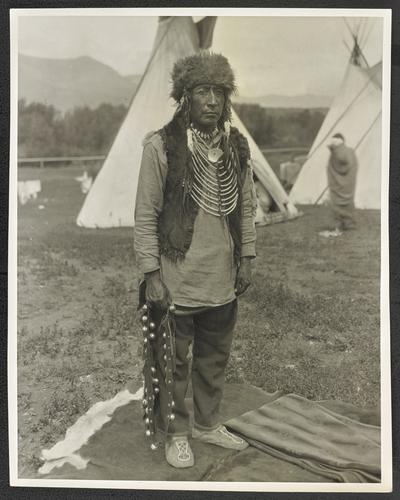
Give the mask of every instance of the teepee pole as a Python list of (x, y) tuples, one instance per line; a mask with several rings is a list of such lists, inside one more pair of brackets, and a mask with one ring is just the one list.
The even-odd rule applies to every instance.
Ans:
[(328, 186), (326, 186), (322, 192), (316, 200), (313, 205), (314, 206), (318, 204), (320, 200), (323, 196), (327, 190), (328, 188)]
[[(354, 31), (350, 26), (346, 18), (344, 17), (343, 19), (346, 26), (353, 40), (354, 44), (353, 51), (352, 49), (351, 59), (356, 63), (354, 64), (360, 65), (358, 62), (359, 58), (363, 58), (362, 59), (368, 69), (370, 66), (361, 49), (360, 43), (360, 39), (358, 36), (360, 28), (360, 24), (359, 23), (357, 31), (355, 34)], [(356, 54), (357, 58), (354, 58)]]
[(366, 28), (361, 41), (361, 38), (359, 43), (365, 46), (365, 45), (370, 35), (372, 30), (375, 25), (375, 20), (372, 20), (371, 18), (368, 28)]
[(374, 119), (371, 124), (355, 146), (355, 150), (357, 150), (361, 144), (368, 135), (371, 130), (376, 122), (379, 118), (382, 113), (381, 109)]
[(346, 41), (347, 40), (343, 40), (343, 42), (345, 46), (349, 52), (350, 56), (351, 56), (352, 49), (351, 48)]

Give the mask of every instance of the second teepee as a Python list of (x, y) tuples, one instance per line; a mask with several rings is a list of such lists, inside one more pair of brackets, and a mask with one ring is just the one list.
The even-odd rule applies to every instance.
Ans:
[(327, 146), (335, 133), (341, 133), (345, 138), (347, 145), (355, 149), (358, 159), (359, 166), (355, 196), (355, 204), (357, 208), (379, 209), (381, 205), (381, 140), (382, 118), (382, 62), (368, 68), (356, 38), (354, 38), (354, 48), (340, 88), (310, 150), (308, 157), (290, 193), (290, 199), (297, 204), (311, 204), (322, 203), (328, 198), (327, 179), (326, 167), (329, 159), (329, 151)]

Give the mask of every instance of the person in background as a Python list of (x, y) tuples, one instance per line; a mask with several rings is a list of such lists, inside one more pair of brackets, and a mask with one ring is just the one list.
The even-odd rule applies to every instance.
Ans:
[(340, 231), (354, 229), (356, 225), (354, 217), (354, 201), (356, 185), (358, 165), (358, 161), (354, 149), (346, 145), (344, 136), (340, 133), (336, 133), (332, 138), (328, 146), (330, 152), (330, 156), (327, 168), (328, 187), (329, 189), (331, 206), (336, 229)]
[[(167, 419), (170, 409), (164, 407), (163, 388), (160, 384), (161, 414), (163, 418), (160, 429), (168, 432), (165, 447), (166, 460), (173, 467), (181, 468), (193, 466), (194, 458), (188, 437), (233, 450), (243, 450), (249, 445), (244, 440), (228, 431), (220, 420), (219, 410), (223, 392), (225, 370), (229, 357), (237, 313), (237, 298), (251, 285), (251, 261), (255, 256), (256, 237), (254, 220), (256, 204), (247, 139), (235, 128), (230, 126), (232, 93), (235, 89), (234, 75), (228, 60), (220, 54), (203, 52), (177, 61), (172, 72), (172, 96), (177, 103), (177, 109), (171, 122), (159, 131), (150, 133), (145, 138), (137, 192), (135, 215), (135, 248), (138, 265), (145, 278), (147, 301), (164, 310), (174, 304), (176, 360), (173, 391), (173, 421)], [(194, 424), (191, 429), (185, 399), (190, 377), (192, 381)], [(189, 348), (192, 344), (192, 368), (190, 372)]]

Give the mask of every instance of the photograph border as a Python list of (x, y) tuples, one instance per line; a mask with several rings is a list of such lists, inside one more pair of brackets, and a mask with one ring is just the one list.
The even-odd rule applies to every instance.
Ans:
[[(389, 172), (390, 124), (391, 34), (391, 9), (365, 9), (253, 8), (126, 8), (10, 9), (10, 112), (9, 233), (8, 260), (9, 271), (8, 294), (8, 382), (10, 485), (21, 486), (75, 488), (88, 488), (222, 491), (252, 491), (275, 492), (281, 491), (312, 492), (390, 492), (392, 487), (392, 454), (390, 356), (389, 239)], [(193, 15), (242, 16), (319, 17), (383, 17), (382, 137), (381, 275), (380, 289), (381, 341), (380, 345), (382, 438), (381, 449), (382, 478), (380, 483), (307, 483), (237, 482), (161, 481), (109, 481), (85, 480), (22, 479), (18, 477), (17, 377), (17, 191), (18, 67), (18, 18), (24, 16), (55, 16), (53, 15), (84, 16), (119, 16), (123, 15), (146, 16), (168, 15), (173, 16)]]

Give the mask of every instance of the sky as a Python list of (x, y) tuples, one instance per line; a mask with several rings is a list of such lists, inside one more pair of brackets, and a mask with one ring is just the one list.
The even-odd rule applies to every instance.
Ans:
[[(240, 95), (255, 97), (269, 94), (288, 95), (313, 94), (334, 96), (344, 73), (350, 53), (344, 42), (351, 46), (352, 39), (342, 17), (227, 17), (219, 16), (216, 24), (212, 49), (227, 56), (235, 70)], [(158, 17), (108, 16), (26, 16), (19, 18), (18, 31), (18, 51), (23, 54), (49, 58), (73, 58), (81, 56), (90, 56), (110, 66), (122, 74), (142, 74), (149, 57), (157, 28)], [(370, 17), (364, 25), (367, 42), (362, 48), (370, 66), (382, 59), (382, 20)], [(356, 25), (357, 18), (347, 20), (352, 25)]]

